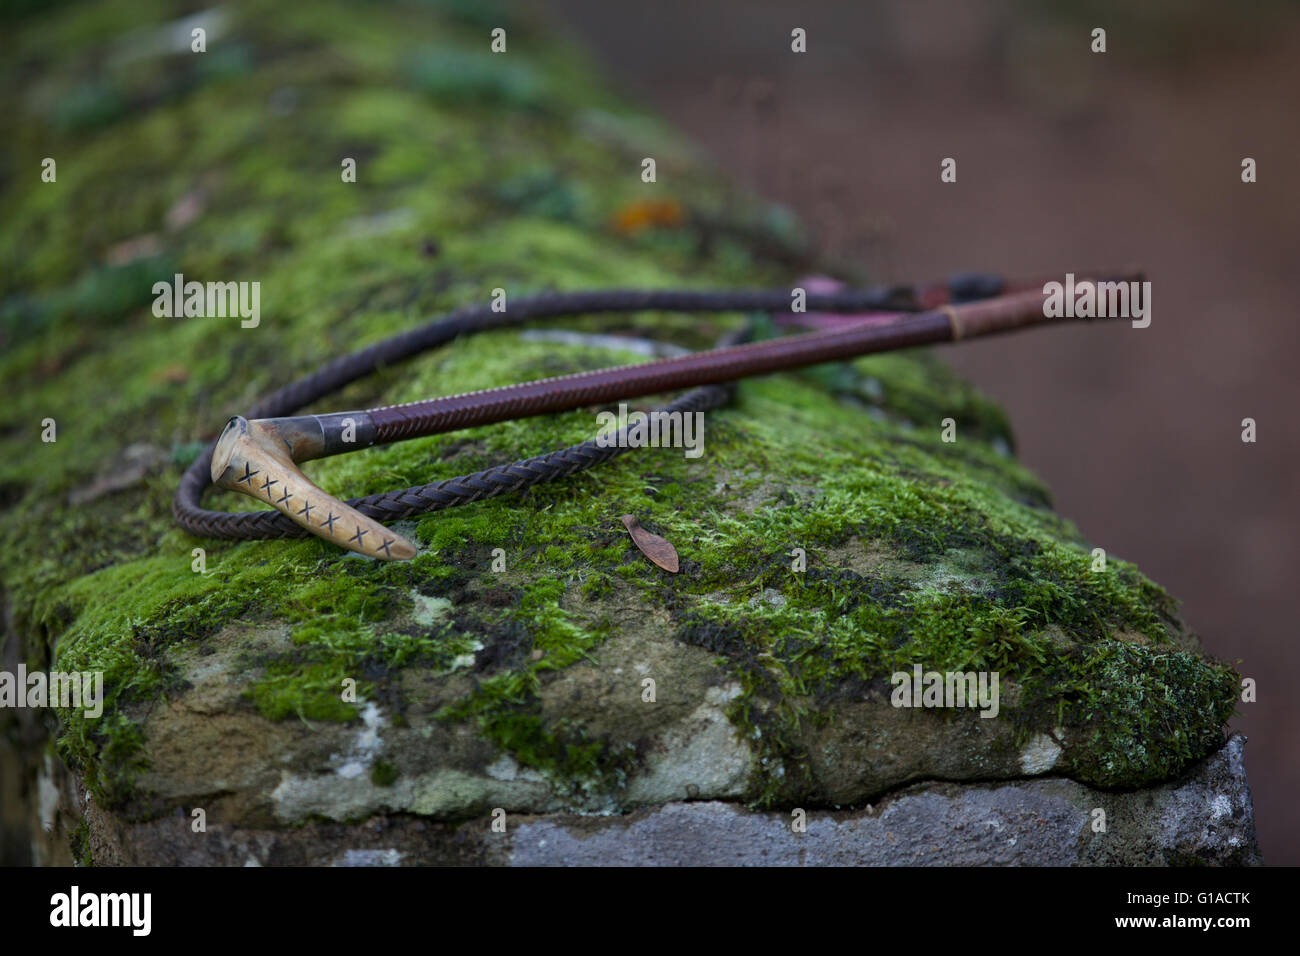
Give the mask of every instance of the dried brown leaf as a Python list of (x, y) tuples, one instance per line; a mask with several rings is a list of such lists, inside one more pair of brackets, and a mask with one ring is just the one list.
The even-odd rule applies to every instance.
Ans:
[(675, 548), (665, 539), (642, 528), (636, 516), (628, 514), (621, 517), (622, 522), (629, 532), (636, 547), (657, 566), (672, 573), (678, 572), (679, 560)]

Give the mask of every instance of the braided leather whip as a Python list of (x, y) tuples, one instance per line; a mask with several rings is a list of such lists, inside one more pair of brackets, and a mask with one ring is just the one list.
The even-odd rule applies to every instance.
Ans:
[[(1006, 331), (1043, 321), (1040, 303), (1027, 293), (977, 302), (1013, 288), (1030, 289), (1041, 283), (1012, 286), (995, 277), (975, 275), (921, 288), (893, 287), (806, 296), (808, 311), (846, 313), (927, 311), (918, 316), (879, 324), (858, 322), (844, 328), (741, 346), (728, 339), (718, 349), (671, 359), (375, 409), (363, 413), (374, 432), (363, 446), (609, 401), (621, 397), (668, 392), (692, 385), (698, 386), (658, 411), (683, 413), (710, 410), (728, 401), (737, 378), (882, 350), (952, 340), (966, 335)], [(792, 311), (791, 292), (785, 290), (716, 292), (623, 290), (545, 294), (512, 302), (507, 312), (484, 306), (469, 307), (336, 360), (264, 398), (249, 411), (249, 419), (294, 422), (281, 418), (383, 367), (467, 334), (560, 315), (646, 311), (783, 313)], [(346, 501), (364, 518), (384, 523), (514, 491), (568, 476), (628, 451), (622, 444), (589, 442), (456, 478)], [(183, 474), (172, 505), (178, 525), (196, 535), (225, 539), (306, 537), (311, 532), (279, 511), (232, 513), (203, 509), (202, 494), (213, 481), (214, 442)], [(262, 499), (278, 505), (291, 496), (286, 484), (280, 502), (268, 486), (277, 484), (267, 472)], [(244, 419), (233, 419), (226, 432), (250, 426)], [(223, 476), (224, 487), (237, 487), (234, 471)], [(358, 526), (354, 540), (361, 551), (361, 535), (372, 533)], [(314, 530), (323, 517), (303, 519)], [(944, 302), (977, 304), (948, 308)], [(326, 454), (355, 449), (336, 446)], [(313, 418), (317, 422), (352, 412)]]

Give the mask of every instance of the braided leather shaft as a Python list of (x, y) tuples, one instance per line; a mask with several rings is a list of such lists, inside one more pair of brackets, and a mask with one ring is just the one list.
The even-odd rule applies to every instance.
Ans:
[(881, 346), (900, 348), (943, 341), (953, 338), (951, 319), (944, 313), (930, 312), (903, 323), (851, 326), (839, 332), (816, 332), (644, 363), (533, 381), (494, 389), (369, 410), (379, 444), (644, 395), (668, 392), (703, 383), (715, 384), (800, 366), (820, 363), (877, 350)]

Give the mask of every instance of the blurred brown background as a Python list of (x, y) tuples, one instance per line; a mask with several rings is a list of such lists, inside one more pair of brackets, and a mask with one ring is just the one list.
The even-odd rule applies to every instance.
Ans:
[[(594, 51), (615, 83), (694, 137), (728, 173), (768, 199), (786, 204), (809, 224), (825, 254), (858, 262), (872, 281), (919, 280), (972, 269), (1031, 275), (1138, 263), (1153, 282), (1151, 327), (1068, 327), (944, 349), (945, 358), (1007, 407), (1017, 431), (1020, 457), (1053, 487), (1058, 508), (1110, 554), (1134, 561), (1184, 602), (1185, 617), (1209, 650), (1259, 682), (1259, 702), (1243, 705), (1234, 726), (1251, 737), (1246, 756), (1265, 861), (1300, 864), (1300, 791), (1297, 608), (1297, 448), (1292, 423), (1300, 392), (1295, 295), (1300, 248), (1300, 194), (1293, 167), (1300, 156), (1300, 10), (1286, 3), (1120, 2), (901, 0), (785, 4), (760, 0), (657, 0), (650, 4), (610, 4), (605, 0), (548, 0), (553, 15)], [(1258, 422), (1258, 443), (1242, 444), (1240, 422), (1249, 416)], [(1106, 27), (1108, 53), (1090, 52), (1091, 29)], [(940, 160), (957, 159), (957, 183), (940, 183)], [(1241, 159), (1257, 160), (1259, 182), (1241, 183)], [(806, 29), (808, 53), (791, 53), (790, 32)]]

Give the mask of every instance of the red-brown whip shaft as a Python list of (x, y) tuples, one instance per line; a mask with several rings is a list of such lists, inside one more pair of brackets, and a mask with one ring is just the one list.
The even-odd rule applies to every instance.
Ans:
[(376, 445), (513, 419), (563, 411), (635, 397), (670, 392), (833, 361), (840, 361), (871, 353), (997, 333), (1051, 321), (1043, 315), (1043, 292), (1035, 290), (913, 314), (886, 324), (869, 323), (787, 337), (640, 364), (610, 368), (369, 410), (368, 414), (375, 427)]

